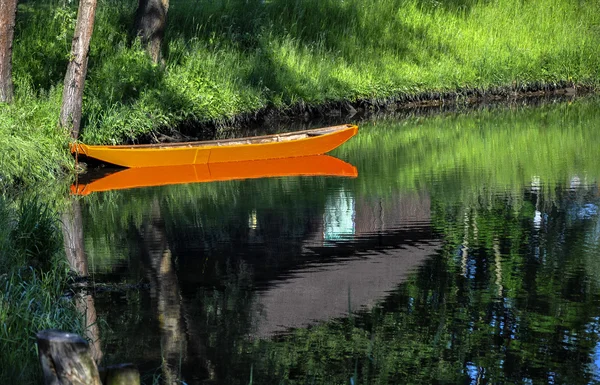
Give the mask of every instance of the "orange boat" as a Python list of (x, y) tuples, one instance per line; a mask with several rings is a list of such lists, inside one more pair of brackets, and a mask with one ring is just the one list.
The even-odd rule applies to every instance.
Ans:
[(229, 162), (193, 165), (167, 166), (132, 168), (125, 169), (88, 183), (79, 183), (71, 185), (71, 193), (78, 195), (87, 195), (93, 192), (177, 184), (222, 181), (241, 179), (251, 179), (269, 177), (304, 176), (325, 176), (356, 177), (358, 173), (355, 167), (339, 159), (325, 155), (303, 157), (236, 162)]
[(161, 144), (104, 146), (88, 145), (77, 143), (71, 144), (71, 152), (123, 167), (147, 167), (204, 164), (283, 158), (314, 155), (320, 155), (330, 151), (344, 143), (357, 133), (358, 127), (354, 125), (342, 125), (309, 130), (247, 138), (192, 142)]

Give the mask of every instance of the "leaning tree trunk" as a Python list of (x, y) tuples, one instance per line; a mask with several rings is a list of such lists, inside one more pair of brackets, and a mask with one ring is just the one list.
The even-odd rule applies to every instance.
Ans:
[(12, 47), (14, 32), (15, 20), (17, 5), (17, 0), (0, 0), (0, 102), (4, 102), (8, 103), (12, 101), (13, 95), (12, 70)]
[(78, 138), (82, 112), (82, 103), (85, 77), (86, 77), (90, 41), (92, 36), (97, 0), (80, 0), (76, 25), (72, 43), (71, 55), (64, 81), (63, 99), (60, 117), (60, 126), (70, 131), (72, 137), (76, 139)]
[(138, 7), (136, 13), (135, 27), (137, 35), (141, 38), (142, 42), (146, 47), (154, 63), (159, 63), (161, 56), (161, 46), (166, 26), (166, 20), (169, 4), (169, 0), (139, 0)]

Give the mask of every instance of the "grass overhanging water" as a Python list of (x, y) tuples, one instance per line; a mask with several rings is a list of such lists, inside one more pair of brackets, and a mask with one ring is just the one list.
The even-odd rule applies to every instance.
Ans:
[[(284, 110), (299, 105), (318, 106), (331, 101), (386, 100), (427, 92), (488, 91), (495, 89), (519, 90), (563, 84), (597, 86), (600, 64), (599, 1), (579, 2), (543, 0), (534, 2), (458, 0), (433, 1), (421, 0), (315, 1), (292, 2), (281, 0), (171, 1), (164, 47), (164, 67), (153, 65), (138, 43), (132, 42), (130, 34), (137, 2), (99, 1), (85, 92), (83, 141), (91, 143), (118, 143), (136, 140), (152, 133), (165, 132), (181, 124), (228, 121), (269, 108)], [(67, 135), (57, 132), (57, 119), (63, 80), (76, 13), (76, 4), (37, 0), (19, 4), (14, 48), (15, 105), (0, 107), (0, 174), (3, 183), (32, 182), (49, 179), (72, 167), (66, 152)]]
[(42, 383), (41, 370), (35, 346), (35, 334), (40, 330), (53, 328), (82, 333), (83, 324), (74, 304), (69, 300), (63, 297), (66, 289), (69, 267), (64, 259), (58, 219), (53, 209), (36, 198), (23, 198), (17, 200), (0, 196), (0, 352), (0, 383)]

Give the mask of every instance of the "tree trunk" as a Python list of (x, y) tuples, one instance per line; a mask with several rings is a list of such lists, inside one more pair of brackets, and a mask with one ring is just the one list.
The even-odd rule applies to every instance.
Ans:
[(17, 0), (0, 0), (0, 102), (11, 103), (13, 96), (12, 67), (12, 47), (14, 32), (15, 21), (17, 5)]
[(72, 138), (77, 139), (79, 132), (82, 113), (82, 104), (84, 85), (87, 69), (89, 47), (93, 29), (97, 0), (80, 0), (76, 25), (72, 43), (71, 55), (66, 74), (64, 84), (63, 98), (60, 119), (60, 126), (70, 131)]
[(169, 0), (139, 0), (138, 7), (136, 13), (135, 27), (137, 35), (141, 37), (142, 42), (146, 47), (154, 63), (159, 63), (161, 56), (161, 46), (166, 26), (166, 20), (169, 4)]

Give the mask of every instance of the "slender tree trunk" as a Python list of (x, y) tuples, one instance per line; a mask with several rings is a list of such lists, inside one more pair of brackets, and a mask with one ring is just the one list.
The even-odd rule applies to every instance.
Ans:
[(135, 27), (137, 35), (141, 37), (142, 42), (146, 47), (154, 63), (158, 63), (161, 59), (161, 47), (166, 25), (166, 18), (169, 6), (169, 0), (139, 0), (138, 7), (136, 13)]
[(17, 0), (0, 0), (0, 102), (11, 103), (13, 96), (12, 67), (12, 47), (14, 32), (15, 21), (17, 5)]
[(64, 84), (63, 98), (60, 119), (60, 126), (70, 131), (72, 137), (76, 139), (79, 134), (80, 125), (82, 113), (82, 103), (85, 77), (86, 77), (90, 41), (92, 36), (97, 0), (80, 0), (76, 25), (72, 43), (71, 56), (65, 77)]

